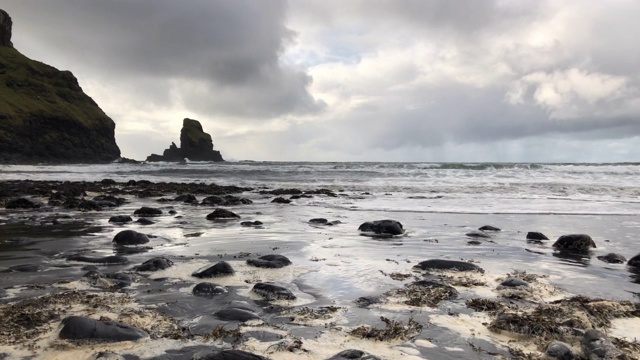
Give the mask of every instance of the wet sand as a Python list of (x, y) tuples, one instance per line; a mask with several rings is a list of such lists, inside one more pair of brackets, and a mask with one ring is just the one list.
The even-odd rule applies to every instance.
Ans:
[[(633, 359), (640, 355), (639, 330), (632, 322), (638, 315), (638, 274), (625, 264), (607, 264), (595, 257), (614, 251), (629, 258), (640, 252), (633, 240), (640, 225), (633, 216), (481, 215), (358, 210), (358, 202), (367, 195), (346, 193), (332, 194), (321, 193), (295, 199), (288, 205), (270, 202), (279, 195), (258, 190), (212, 187), (195, 184), (125, 184), (33, 182), (28, 184), (2, 182), (4, 205), (21, 191), (43, 203), (39, 209), (0, 209), (0, 285), (8, 294), (0, 300), (4, 322), (0, 331), (0, 352), (10, 359), (27, 357), (92, 359), (105, 350), (128, 358), (189, 359), (224, 348), (236, 348), (273, 359), (326, 359), (345, 349), (358, 349), (384, 359), (442, 359), (539, 357), (554, 338), (570, 343), (579, 355), (582, 332), (592, 327), (607, 333), (617, 347)], [(150, 337), (136, 342), (75, 344), (58, 338), (62, 319), (73, 314), (113, 320), (145, 330)], [(199, 201), (215, 192), (250, 199), (253, 203), (223, 207), (239, 215), (241, 219), (212, 221), (205, 219), (217, 206), (170, 201), (182, 193), (192, 193)], [(485, 273), (432, 272), (427, 276), (413, 267), (428, 258), (469, 261), (483, 268)], [(561, 254), (550, 246), (558, 236), (571, 233), (590, 233), (598, 247), (587, 254)], [(362, 222), (391, 218), (403, 223), (405, 234), (385, 238), (364, 236), (357, 230)], [(104, 193), (125, 199), (124, 204), (85, 211), (63, 205), (71, 198), (89, 200)], [(277, 282), (290, 290), (297, 299), (266, 301), (250, 289), (258, 282)], [(245, 322), (218, 320), (213, 313), (228, 306), (242, 306), (256, 313), (261, 319)], [(148, 244), (119, 248), (111, 243), (116, 234), (129, 228), (151, 236)], [(192, 273), (224, 260), (236, 270), (234, 276), (209, 279), (194, 278)], [(278, 253), (289, 258), (293, 264), (280, 269), (255, 268), (245, 260)], [(127, 273), (132, 284), (121, 288), (109, 279), (92, 282), (83, 277), (91, 264), (104, 274)], [(452, 286), (458, 295), (437, 300), (440, 292), (406, 286), (424, 278)], [(129, 263), (111, 266), (66, 260), (71, 255), (100, 256), (123, 255)], [(170, 259), (175, 266), (155, 272), (133, 271), (133, 267), (159, 255)], [(206, 280), (224, 287), (228, 292), (210, 297), (193, 296), (192, 287)], [(155, 223), (141, 226), (133, 212), (145, 206), (161, 209), (162, 215), (148, 218)], [(498, 289), (500, 282), (511, 276), (525, 279), (530, 285), (525, 289)], [(503, 231), (489, 232), (490, 238), (475, 239), (464, 235), (490, 223)], [(543, 231), (551, 241), (526, 242), (527, 231)], [(114, 215), (130, 215), (135, 222), (120, 225), (107, 222)], [(332, 226), (313, 224), (308, 220), (321, 217), (340, 222)], [(368, 296), (381, 301), (365, 306), (356, 300)], [(260, 226), (240, 226), (241, 221), (262, 221)], [(35, 266), (29, 271), (11, 271), (25, 265)], [(70, 194), (59, 200), (61, 191)], [(573, 329), (565, 332), (549, 329)]]

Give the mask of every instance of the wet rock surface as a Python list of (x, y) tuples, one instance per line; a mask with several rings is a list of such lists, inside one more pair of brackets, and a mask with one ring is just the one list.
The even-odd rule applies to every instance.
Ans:
[(590, 236), (585, 234), (570, 234), (568, 235), (561, 235), (553, 245), (553, 247), (559, 250), (579, 252), (586, 252), (593, 248), (596, 248), (596, 244)]
[(203, 282), (198, 284), (193, 288), (192, 293), (197, 296), (210, 297), (221, 294), (227, 293), (227, 289), (220, 285), (208, 282)]
[(110, 342), (133, 341), (148, 337), (148, 334), (141, 330), (124, 324), (110, 321), (102, 321), (80, 316), (71, 316), (66, 318), (62, 321), (63, 327), (60, 331), (59, 336), (61, 339), (72, 340), (88, 340), (100, 342)]
[(295, 300), (296, 296), (288, 289), (286, 287), (275, 284), (275, 283), (268, 282), (266, 283), (258, 283), (254, 285), (251, 291), (259, 295), (267, 300)]
[(443, 270), (466, 271), (472, 271), (477, 272), (484, 273), (484, 270), (477, 265), (467, 262), (451, 260), (438, 259), (424, 260), (413, 267), (422, 270)]
[(291, 265), (291, 261), (286, 257), (282, 255), (276, 254), (272, 254), (270, 255), (265, 255), (260, 257), (256, 259), (248, 259), (247, 264), (257, 267), (264, 268), (282, 268), (286, 266)]
[(378, 235), (386, 235), (391, 236), (396, 235), (400, 235), (404, 233), (404, 229), (402, 224), (395, 220), (376, 220), (378, 221), (366, 222), (359, 226), (358, 230), (364, 233), (370, 233)]
[(172, 261), (164, 257), (157, 257), (146, 261), (140, 265), (134, 267), (134, 271), (147, 271), (151, 272), (155, 271), (164, 270), (169, 268), (175, 264)]
[(123, 230), (115, 235), (113, 239), (113, 243), (117, 245), (139, 245), (148, 243), (150, 240), (146, 234), (140, 233), (134, 230)]
[(217, 220), (234, 219), (238, 219), (241, 217), (240, 216), (231, 211), (225, 209), (219, 208), (212, 211), (214, 212), (209, 213), (206, 217), (207, 220)]
[(260, 319), (260, 316), (251, 310), (243, 308), (237, 307), (228, 307), (230, 308), (223, 309), (215, 312), (213, 315), (219, 319), (227, 321), (235, 321), (244, 322), (256, 319)]
[(221, 261), (206, 269), (192, 274), (192, 276), (199, 278), (209, 278), (227, 276), (232, 276), (235, 272), (232, 266), (228, 262), (224, 261)]

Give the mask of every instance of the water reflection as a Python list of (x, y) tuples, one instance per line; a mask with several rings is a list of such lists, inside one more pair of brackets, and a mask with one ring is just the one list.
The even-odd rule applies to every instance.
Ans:
[(582, 253), (580, 252), (574, 252), (559, 250), (561, 251), (555, 251), (552, 255), (557, 258), (561, 259), (561, 261), (570, 265), (586, 267), (590, 265), (590, 261), (591, 253), (587, 252)]

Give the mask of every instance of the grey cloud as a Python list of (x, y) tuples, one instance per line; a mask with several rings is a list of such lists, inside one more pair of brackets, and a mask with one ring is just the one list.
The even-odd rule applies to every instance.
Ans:
[[(230, 94), (231, 103), (223, 109), (234, 115), (244, 114), (243, 108), (251, 107), (250, 113), (258, 118), (291, 113), (320, 111), (323, 103), (313, 98), (306, 89), (312, 80), (303, 70), (284, 65), (280, 59), (285, 46), (293, 40), (296, 34), (284, 26), (287, 7), (284, 1), (196, 0), (188, 1), (157, 0), (151, 1), (98, 0), (24, 1), (9, 0), (5, 6), (13, 17), (17, 35), (26, 32), (49, 52), (63, 52), (69, 62), (75, 62), (83, 68), (91, 67), (94, 73), (101, 73), (104, 81), (125, 82), (141, 78), (157, 79), (160, 88), (147, 94), (162, 101), (172, 89), (164, 86), (164, 80), (202, 81), (210, 91), (207, 97), (215, 98), (218, 91)], [(16, 48), (21, 49), (21, 38), (16, 36)], [(245, 89), (249, 87), (256, 90), (249, 93)]]

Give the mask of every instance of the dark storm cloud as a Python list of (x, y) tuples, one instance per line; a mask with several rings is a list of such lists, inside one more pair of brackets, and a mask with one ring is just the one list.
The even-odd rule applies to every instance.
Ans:
[[(45, 47), (51, 52), (62, 52), (69, 58), (103, 75), (103, 79), (125, 82), (152, 77), (159, 87), (147, 94), (162, 101), (167, 99), (172, 86), (191, 81), (200, 82), (198, 97), (206, 104), (208, 99), (215, 100), (219, 91), (229, 94), (224, 108), (206, 109), (233, 115), (246, 113), (248, 107), (252, 116), (271, 116), (286, 113), (307, 113), (316, 111), (323, 106), (307, 92), (307, 86), (313, 81), (303, 70), (285, 65), (279, 60), (284, 48), (296, 35), (284, 26), (287, 4), (283, 1), (206, 1), (202, 0), (184, 1), (161, 0), (147, 1), (64, 0), (58, 1), (21, 1), (9, 1), (2, 5), (14, 18), (17, 49), (21, 47), (20, 35), (23, 31), (31, 33), (40, 47)], [(195, 104), (187, 98), (187, 104)]]

